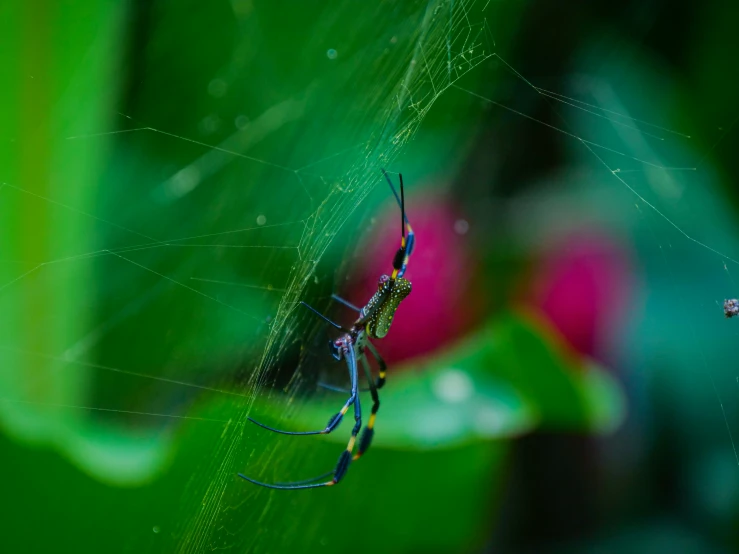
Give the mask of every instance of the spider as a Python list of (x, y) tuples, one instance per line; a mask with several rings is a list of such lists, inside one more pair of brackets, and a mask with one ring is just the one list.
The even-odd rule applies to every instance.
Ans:
[[(290, 483), (263, 483), (239, 473), (239, 477), (257, 485), (269, 488), (288, 490), (315, 488), (337, 485), (345, 475), (351, 462), (360, 458), (368, 450), (374, 435), (374, 424), (380, 404), (378, 391), (385, 383), (387, 365), (369, 339), (382, 339), (389, 331), (394, 315), (400, 304), (411, 292), (411, 283), (403, 278), (415, 243), (415, 236), (405, 213), (403, 178), (399, 173), (400, 197), (387, 173), (383, 168), (383, 173), (399, 205), (401, 213), (401, 244), (393, 259), (393, 270), (390, 276), (384, 274), (379, 278), (377, 290), (362, 309), (333, 294), (333, 299), (358, 312), (358, 317), (348, 330), (305, 303), (300, 303), (342, 333), (338, 338), (329, 342), (331, 353), (337, 361), (344, 359), (348, 367), (351, 383), (350, 395), (341, 410), (330, 418), (325, 428), (321, 430), (296, 432), (276, 429), (259, 422), (251, 417), (247, 418), (251, 422), (273, 432), (289, 435), (315, 435), (332, 433), (338, 426), (352, 404), (355, 422), (347, 447), (341, 454), (334, 470), (311, 479)], [(366, 427), (360, 436), (356, 455), (353, 450), (362, 424), (358, 369), (358, 362), (361, 363), (373, 402), (370, 416)], [(378, 363), (379, 373), (377, 380), (373, 381), (367, 359), (367, 350)], [(329, 476), (330, 481), (316, 482)]]

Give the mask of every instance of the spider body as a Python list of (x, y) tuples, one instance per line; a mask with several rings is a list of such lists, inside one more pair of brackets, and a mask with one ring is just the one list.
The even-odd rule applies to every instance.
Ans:
[(405, 279), (399, 277), (393, 281), (387, 275), (383, 275), (378, 284), (378, 290), (368, 302), (363, 311), (367, 310), (368, 314), (360, 314), (360, 318), (355, 325), (363, 322), (363, 315), (366, 320), (365, 330), (369, 337), (380, 339), (385, 337), (389, 331), (394, 315), (400, 304), (411, 292), (411, 283)]
[[(379, 278), (377, 290), (362, 309), (334, 295), (334, 299), (359, 313), (358, 317), (349, 329), (344, 328), (305, 303), (300, 303), (343, 333), (337, 339), (328, 342), (331, 352), (336, 361), (346, 361), (351, 381), (350, 395), (341, 410), (330, 418), (323, 430), (295, 432), (272, 428), (249, 417), (250, 421), (270, 431), (290, 435), (305, 435), (328, 434), (336, 429), (351, 406), (353, 406), (355, 423), (347, 447), (341, 454), (333, 471), (309, 480), (284, 484), (269, 484), (256, 481), (240, 473), (240, 477), (255, 484), (269, 488), (291, 490), (323, 487), (337, 484), (346, 473), (351, 462), (358, 459), (369, 447), (372, 441), (376, 416), (380, 404), (378, 391), (385, 383), (387, 367), (379, 353), (369, 339), (381, 339), (387, 335), (399, 305), (411, 292), (411, 283), (403, 277), (415, 243), (415, 236), (405, 214), (403, 180), (400, 174), (400, 198), (397, 193), (387, 173), (382, 171), (401, 209), (401, 244), (393, 259), (393, 270), (391, 276), (383, 275)], [(354, 449), (362, 423), (358, 379), (358, 363), (361, 363), (373, 402), (369, 420), (361, 436), (356, 455)], [(372, 379), (367, 352), (377, 361), (379, 372), (376, 382)], [(330, 475), (331, 481), (316, 482)]]
[(724, 300), (724, 312), (726, 318), (731, 318), (735, 316), (739, 315), (739, 300), (735, 299)]

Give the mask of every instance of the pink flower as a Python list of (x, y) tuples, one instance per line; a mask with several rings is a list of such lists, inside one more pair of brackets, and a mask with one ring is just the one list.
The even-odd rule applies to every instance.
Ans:
[(614, 343), (616, 332), (621, 329), (631, 300), (631, 293), (634, 287), (631, 258), (625, 246), (601, 230), (581, 229), (551, 242), (535, 270), (530, 302), (540, 309), (558, 329), (576, 351), (597, 358), (602, 358)]

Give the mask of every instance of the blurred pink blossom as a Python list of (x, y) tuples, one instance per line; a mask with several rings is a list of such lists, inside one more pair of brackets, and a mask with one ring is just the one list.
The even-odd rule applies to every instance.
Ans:
[[(429, 354), (460, 338), (480, 319), (482, 306), (476, 275), (478, 258), (468, 238), (469, 225), (451, 200), (441, 194), (420, 199), (412, 197), (407, 199), (408, 215), (416, 236), (416, 246), (406, 274), (414, 289), (396, 312), (391, 331), (377, 346), (387, 361), (392, 362)], [(552, 323), (575, 351), (603, 361), (623, 326), (632, 298), (635, 284), (631, 254), (627, 246), (603, 229), (582, 228), (548, 240), (533, 267), (530, 279), (522, 286), (523, 303), (536, 309)], [(388, 202), (383, 215), (360, 246), (360, 263), (354, 270), (347, 299), (360, 306), (375, 292), (379, 275), (391, 273), (393, 256), (399, 245), (399, 217), (396, 205)], [(486, 277), (486, 287), (495, 285)]]
[(527, 294), (530, 303), (539, 309), (558, 329), (574, 349), (583, 354), (599, 359), (607, 354), (624, 322), (626, 311), (631, 303), (634, 287), (633, 266), (630, 254), (626, 246), (604, 231), (590, 229), (581, 229), (549, 242), (539, 262), (534, 269), (531, 292)]

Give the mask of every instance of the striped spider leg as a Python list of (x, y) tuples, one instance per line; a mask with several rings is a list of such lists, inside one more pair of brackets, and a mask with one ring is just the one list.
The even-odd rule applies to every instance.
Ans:
[[(355, 423), (346, 448), (340, 455), (333, 471), (307, 480), (289, 483), (263, 483), (239, 473), (239, 477), (257, 485), (269, 488), (288, 490), (315, 488), (336, 485), (345, 476), (351, 462), (366, 452), (372, 441), (376, 416), (380, 403), (378, 390), (385, 384), (387, 366), (369, 339), (382, 339), (389, 331), (394, 315), (400, 304), (411, 292), (411, 283), (403, 277), (406, 271), (409, 259), (415, 244), (415, 236), (405, 214), (403, 177), (399, 174), (400, 196), (384, 168), (383, 173), (399, 205), (401, 212), (401, 244), (393, 259), (393, 270), (391, 274), (379, 277), (377, 290), (362, 309), (336, 296), (333, 298), (358, 312), (358, 317), (348, 330), (305, 303), (300, 303), (328, 323), (343, 333), (329, 344), (334, 358), (338, 361), (344, 360), (347, 365), (351, 383), (350, 395), (341, 410), (330, 418), (324, 429), (307, 431), (287, 431), (274, 428), (248, 417), (249, 421), (272, 432), (289, 435), (317, 435), (330, 433), (338, 427), (349, 408), (353, 407)], [(360, 362), (368, 383), (373, 405), (367, 425), (360, 437), (356, 455), (354, 449), (362, 424), (358, 369)], [(377, 381), (373, 381), (366, 351), (378, 362), (379, 370)], [(321, 481), (330, 476), (331, 480)]]

